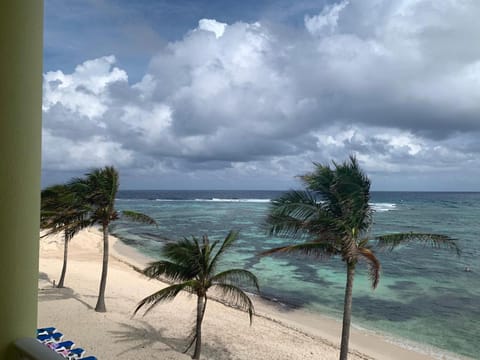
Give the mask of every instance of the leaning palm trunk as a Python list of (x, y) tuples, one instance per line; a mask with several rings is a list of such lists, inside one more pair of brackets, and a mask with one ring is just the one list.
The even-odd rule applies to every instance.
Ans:
[(64, 235), (64, 256), (62, 269), (60, 278), (58, 283), (57, 288), (62, 288), (64, 287), (64, 283), (66, 272), (67, 267), (68, 249), (69, 237), (67, 232), (65, 230)]
[[(342, 333), (340, 351), (340, 360), (346, 360), (348, 356), (348, 346), (350, 331), (352, 308), (352, 292), (356, 265), (360, 259), (365, 260), (369, 267), (369, 275), (373, 290), (378, 284), (380, 273), (380, 263), (369, 242), (369, 233), (372, 223), (372, 210), (369, 204), (370, 194), (370, 181), (360, 168), (355, 156), (351, 156), (349, 160), (341, 164), (333, 163), (333, 168), (327, 165), (315, 164), (315, 170), (301, 177), (306, 186), (306, 191), (291, 191), (274, 201), (267, 221), (270, 226), (270, 234), (298, 239), (308, 237), (307, 243), (289, 245), (265, 251), (263, 255), (278, 253), (300, 252), (309, 255), (316, 255), (320, 258), (341, 257), (347, 266), (347, 278), (345, 292)], [(376, 238), (378, 247), (392, 249), (405, 242), (418, 241), (437, 247), (444, 246), (458, 252), (458, 247), (450, 237), (437, 234), (409, 233), (383, 235)]]
[(95, 311), (100, 312), (106, 312), (105, 299), (105, 293), (107, 277), (108, 267), (109, 250), (108, 227), (107, 223), (102, 225), (103, 235), (103, 258), (101, 279), (100, 283), (98, 299), (96, 304)]
[(342, 331), (340, 351), (340, 360), (347, 360), (351, 320), (352, 308), (352, 301), (353, 285), (355, 270), (355, 263), (347, 263), (347, 279), (345, 293), (343, 319)]
[(200, 358), (201, 348), (201, 328), (206, 305), (206, 299), (202, 296), (200, 294), (197, 298), (197, 312), (196, 329), (196, 333), (195, 335), (196, 339), (194, 353), (192, 357), (192, 359), (198, 359)]

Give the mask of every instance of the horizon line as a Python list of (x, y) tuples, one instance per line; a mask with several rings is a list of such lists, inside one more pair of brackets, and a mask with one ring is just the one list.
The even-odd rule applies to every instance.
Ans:
[[(293, 190), (303, 190), (299, 189), (289, 188), (291, 189), (119, 189), (119, 191), (266, 191), (281, 192), (285, 192)], [(413, 193), (480, 193), (480, 190), (372, 190), (369, 192), (389, 192), (406, 193), (404, 192)]]

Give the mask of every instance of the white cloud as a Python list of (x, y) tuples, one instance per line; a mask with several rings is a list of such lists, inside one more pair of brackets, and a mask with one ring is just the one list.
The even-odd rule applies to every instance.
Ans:
[(325, 7), (320, 14), (313, 16), (306, 15), (304, 19), (305, 27), (312, 35), (316, 35), (323, 34), (326, 30), (331, 33), (334, 32), (338, 24), (339, 17), (342, 10), (349, 5), (349, 0), (344, 0), (342, 1)]
[(201, 19), (198, 25), (198, 29), (201, 30), (212, 32), (214, 33), (217, 39), (222, 36), (224, 32), (227, 25), (226, 23), (219, 22), (213, 19)]
[(59, 71), (46, 73), (44, 81), (44, 167), (50, 169), (90, 166), (110, 162), (156, 176), (168, 174), (172, 178), (187, 173), (194, 179), (222, 181), (273, 181), (283, 185), (293, 181), (292, 176), (308, 171), (312, 161), (341, 160), (351, 153), (356, 154), (372, 174), (407, 173), (420, 170), (434, 175), (456, 168), (460, 171), (463, 163), (468, 162), (470, 171), (480, 164), (480, 148), (474, 140), (480, 133), (480, 49), (474, 46), (480, 26), (476, 20), (480, 14), (480, 3), (463, 0), (437, 0), (397, 1), (378, 0), (374, 2), (339, 2), (326, 8), (318, 15), (305, 17), (305, 30), (282, 31), (268, 23), (242, 23), (224, 24), (211, 19), (201, 20), (197, 29), (160, 49), (151, 60), (146, 74), (140, 82), (129, 85), (126, 71), (118, 67), (113, 56), (90, 60), (80, 65), (69, 75)]
[(129, 81), (126, 72), (115, 67), (112, 67), (115, 62), (115, 56), (106, 56), (104, 57), (87, 61), (82, 64), (77, 66), (73, 74), (67, 75), (60, 71), (48, 72), (44, 75), (43, 98), (43, 110), (47, 111), (56, 104), (60, 103), (69, 110), (77, 112), (90, 118), (98, 118), (102, 116), (108, 108), (105, 90), (109, 84), (120, 81)]
[(126, 105), (122, 107), (122, 114), (117, 125), (123, 126), (141, 139), (145, 146), (156, 146), (158, 142), (163, 142), (169, 133), (172, 120), (172, 114), (171, 110), (167, 105), (161, 104), (155, 104), (148, 108), (147, 108), (136, 105)]
[(134, 153), (123, 148), (121, 144), (109, 140), (101, 136), (93, 135), (89, 138), (85, 140), (76, 141), (73, 139), (52, 135), (49, 130), (44, 130), (42, 134), (43, 140), (43, 158), (44, 168), (52, 170), (70, 170), (83, 171), (91, 168), (104, 166), (110, 164), (120, 167), (128, 167), (134, 165)]

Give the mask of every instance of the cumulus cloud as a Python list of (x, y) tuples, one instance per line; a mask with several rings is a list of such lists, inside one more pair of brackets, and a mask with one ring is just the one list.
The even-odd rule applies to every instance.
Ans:
[(320, 35), (325, 31), (334, 32), (337, 26), (338, 21), (340, 13), (349, 3), (349, 1), (345, 0), (338, 3), (333, 4), (325, 7), (320, 14), (312, 16), (306, 15), (304, 19), (306, 29), (313, 35)]
[(222, 36), (224, 32), (227, 25), (226, 23), (219, 22), (214, 19), (201, 19), (198, 26), (198, 30), (202, 30), (212, 32), (214, 33), (217, 39)]
[(210, 182), (214, 188), (238, 178), (237, 186), (264, 187), (272, 180), (281, 187), (291, 183), (291, 177), (311, 169), (311, 162), (345, 158), (350, 153), (356, 153), (369, 172), (382, 179), (389, 174), (410, 174), (416, 172), (435, 174), (461, 171), (466, 163), (472, 173), (479, 164), (479, 146), (475, 140), (480, 131), (480, 49), (474, 45), (480, 26), (476, 20), (480, 14), (480, 3), (466, 0), (407, 0), (395, 1), (380, 0), (376, 1), (342, 1), (329, 5), (318, 14), (304, 14), (304, 28), (285, 32), (272, 24), (239, 22), (228, 24), (212, 19), (201, 19), (197, 27), (178, 40), (158, 49), (141, 82), (129, 84), (127, 71), (119, 67), (113, 55), (83, 62), (69, 75), (60, 70), (44, 74), (44, 168), (53, 171), (71, 167), (81, 168), (113, 163), (132, 174), (139, 173), (172, 179), (188, 174), (192, 182)]
[(116, 60), (114, 56), (108, 56), (97, 59), (87, 61), (82, 64), (77, 66), (73, 74), (67, 75), (60, 71), (49, 72), (44, 76), (43, 99), (43, 110), (47, 111), (55, 105), (61, 103), (64, 108), (73, 111), (91, 118), (100, 118), (108, 108), (107, 99), (105, 91), (109, 84), (121, 81), (127, 81), (128, 79), (126, 72), (115, 67), (112, 67)]

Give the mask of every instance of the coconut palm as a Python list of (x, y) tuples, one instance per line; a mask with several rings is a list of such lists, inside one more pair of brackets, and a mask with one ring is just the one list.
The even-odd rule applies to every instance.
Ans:
[(69, 185), (82, 200), (83, 204), (89, 207), (88, 216), (88, 220), (91, 225), (97, 224), (101, 226), (103, 237), (103, 260), (98, 299), (95, 307), (95, 311), (100, 312), (106, 312), (105, 299), (105, 293), (108, 269), (109, 249), (109, 226), (112, 222), (121, 218), (143, 223), (156, 225), (155, 220), (144, 214), (132, 211), (122, 211), (120, 212), (115, 209), (115, 201), (119, 186), (119, 175), (115, 168), (110, 165), (100, 169), (96, 169), (86, 174), (85, 178), (78, 178), (73, 180)]
[[(347, 359), (351, 318), (353, 282), (356, 266), (362, 259), (368, 264), (371, 283), (373, 288), (378, 285), (380, 273), (380, 263), (374, 252), (368, 235), (372, 224), (372, 210), (369, 204), (370, 196), (370, 181), (360, 168), (356, 158), (351, 155), (350, 160), (340, 164), (333, 163), (333, 168), (327, 165), (315, 164), (315, 171), (300, 177), (306, 186), (306, 191), (291, 191), (272, 203), (267, 222), (270, 234), (280, 236), (305, 240), (305, 242), (276, 248), (264, 252), (263, 255), (297, 252), (322, 258), (339, 257), (345, 262), (347, 273), (345, 293), (340, 356), (341, 360)], [(453, 239), (443, 235), (431, 234), (405, 233), (407, 234), (393, 234), (376, 237), (376, 245), (381, 248), (392, 249), (405, 242), (418, 241), (438, 247), (442, 246), (459, 251)]]
[(64, 249), (63, 264), (60, 278), (57, 285), (58, 288), (63, 288), (66, 274), (68, 254), (68, 248), (69, 242), (78, 231), (90, 224), (86, 220), (86, 209), (68, 185), (54, 185), (44, 189), (41, 193), (41, 221), (40, 223), (41, 229), (46, 231), (42, 237), (48, 236), (54, 234), (63, 232), (64, 238)]
[(219, 246), (218, 240), (211, 243), (205, 234), (200, 240), (194, 237), (165, 245), (162, 255), (167, 259), (152, 263), (142, 272), (151, 278), (165, 279), (175, 283), (141, 300), (134, 312), (135, 315), (141, 308), (147, 306), (144, 315), (160, 303), (175, 298), (182, 290), (197, 295), (197, 309), (196, 324), (192, 332), (190, 341), (185, 351), (186, 353), (195, 341), (193, 359), (199, 359), (201, 350), (202, 323), (207, 303), (207, 293), (210, 289), (217, 290), (230, 304), (248, 312), (251, 324), (254, 311), (253, 303), (244, 291), (237, 285), (242, 282), (259, 289), (257, 278), (251, 272), (241, 269), (230, 269), (217, 273), (217, 268), (224, 254), (234, 243), (238, 236), (237, 232), (231, 231)]

